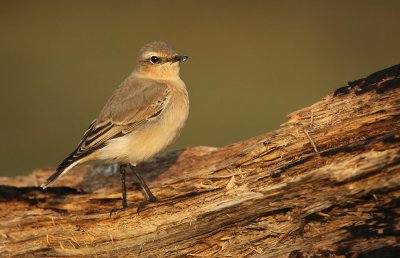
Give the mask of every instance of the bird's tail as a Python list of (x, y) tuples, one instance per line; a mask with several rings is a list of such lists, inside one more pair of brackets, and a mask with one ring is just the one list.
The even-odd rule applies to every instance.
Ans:
[(75, 166), (83, 162), (82, 159), (78, 159), (72, 154), (66, 158), (57, 168), (55, 172), (46, 180), (47, 181), (40, 186), (44, 189), (46, 188), (59, 177), (66, 173)]

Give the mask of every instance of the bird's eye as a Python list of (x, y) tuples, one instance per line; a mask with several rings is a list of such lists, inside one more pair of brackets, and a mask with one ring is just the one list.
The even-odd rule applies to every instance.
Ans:
[(160, 58), (156, 56), (151, 56), (150, 61), (153, 63), (159, 63), (160, 62)]

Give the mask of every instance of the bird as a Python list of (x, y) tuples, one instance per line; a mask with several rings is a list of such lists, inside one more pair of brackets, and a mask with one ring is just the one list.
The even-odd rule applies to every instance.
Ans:
[(159, 201), (136, 169), (137, 164), (152, 157), (164, 149), (175, 140), (184, 126), (189, 113), (189, 100), (186, 85), (180, 77), (180, 64), (188, 59), (188, 56), (179, 55), (174, 48), (164, 41), (156, 41), (144, 45), (138, 52), (135, 68), (128, 76), (116, 89), (106, 103), (97, 117), (89, 126), (75, 150), (60, 163), (54, 173), (40, 186), (44, 189), (60, 177), (68, 172), (74, 167), (85, 162), (99, 160), (109, 164), (118, 164), (122, 193), (122, 209), (127, 208), (126, 185), (125, 179), (127, 170), (133, 172), (137, 178), (145, 196), (146, 200), (143, 204)]

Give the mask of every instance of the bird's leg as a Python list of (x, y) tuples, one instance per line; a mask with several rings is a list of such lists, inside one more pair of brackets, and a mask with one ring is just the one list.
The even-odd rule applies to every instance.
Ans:
[(123, 209), (127, 208), (127, 204), (126, 189), (126, 169), (127, 165), (126, 164), (122, 164), (121, 166), (120, 164), (120, 178), (121, 182), (122, 198), (122, 205)]
[(122, 197), (122, 208), (113, 208), (110, 212), (110, 218), (112, 214), (113, 213), (122, 210), (126, 208), (127, 208), (127, 204), (126, 189), (126, 168), (129, 166), (126, 164), (121, 164), (119, 167), (120, 179), (121, 183)]
[(136, 166), (134, 165), (130, 165), (129, 163), (130, 168), (133, 172), (137, 178), (139, 182), (140, 185), (145, 193), (146, 200), (147, 200), (150, 202), (155, 202), (159, 200), (155, 197), (155, 196), (151, 191), (144, 180), (138, 172), (137, 173)]
[(151, 191), (144, 180), (137, 171), (136, 168), (136, 166), (134, 165), (129, 164), (130, 169), (131, 169), (137, 178), (141, 187), (145, 193), (146, 201), (141, 203), (138, 208), (138, 212), (142, 209), (148, 204), (152, 202), (157, 202), (159, 201)]

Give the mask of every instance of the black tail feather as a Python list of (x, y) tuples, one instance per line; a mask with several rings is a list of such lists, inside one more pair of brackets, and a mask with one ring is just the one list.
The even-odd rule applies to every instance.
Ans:
[[(95, 127), (96, 123), (96, 120), (94, 120), (85, 133), (83, 138), (74, 151), (65, 159), (61, 162), (54, 173), (49, 177), (45, 183), (40, 186), (44, 189), (45, 188), (54, 181), (70, 166), (75, 162), (84, 158), (91, 154), (95, 151), (105, 146), (105, 142), (101, 142), (92, 146), (88, 147), (90, 143), (97, 139), (97, 137), (92, 139), (87, 138), (94, 133), (99, 133), (102, 129), (106, 132), (112, 128), (111, 123), (106, 124), (97, 128)], [(120, 134), (114, 135), (113, 138), (121, 136)]]
[(47, 179), (45, 183), (40, 186), (43, 188), (43, 189), (47, 187), (48, 187), (48, 185), (55, 181), (65, 170), (67, 168), (74, 162), (77, 161), (76, 156), (74, 159), (73, 153), (65, 159), (62, 163), (60, 163), (55, 172)]
[(55, 172), (47, 179), (45, 183), (40, 186), (44, 189), (50, 184), (56, 180), (71, 164), (93, 153), (94, 151), (104, 147), (105, 143), (103, 143), (96, 146), (95, 147), (88, 150), (84, 151), (81, 150), (82, 144), (77, 147), (70, 155), (59, 164)]

